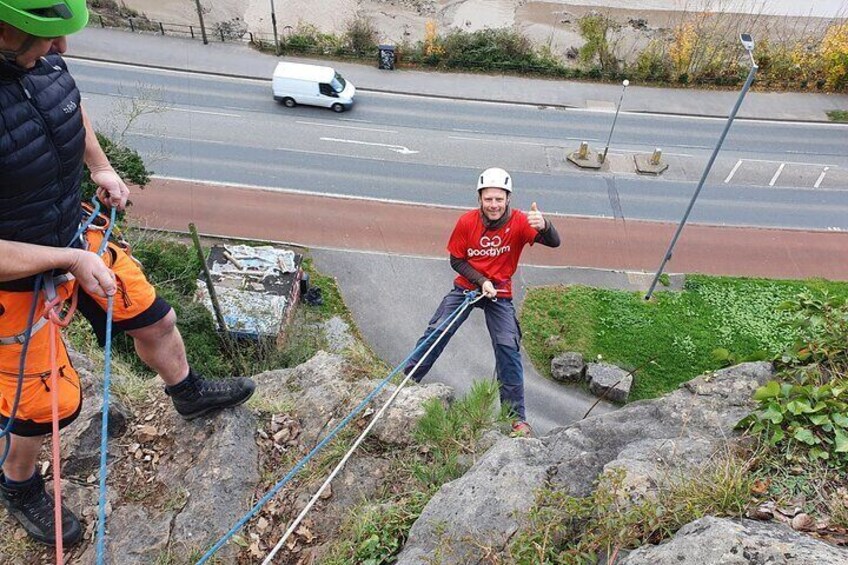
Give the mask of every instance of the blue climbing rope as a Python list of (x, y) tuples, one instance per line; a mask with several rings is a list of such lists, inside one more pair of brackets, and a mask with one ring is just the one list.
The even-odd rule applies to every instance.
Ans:
[(109, 295), (107, 304), (106, 319), (106, 337), (104, 367), (103, 401), (101, 426), (100, 469), (97, 538), (96, 551), (96, 563), (100, 565), (104, 564), (105, 542), (106, 504), (107, 446), (110, 385), (111, 375), (111, 348), (113, 305), (114, 297)]
[[(96, 564), (100, 565), (104, 564), (105, 545), (106, 501), (107, 497), (106, 480), (107, 476), (108, 432), (108, 421), (110, 397), (112, 334), (114, 295), (107, 297), (105, 351), (104, 356), (104, 373), (103, 396), (101, 427), (100, 464), (98, 518), (96, 553)], [(112, 206), (110, 214), (110, 222), (97, 253), (102, 256), (107, 246), (115, 221), (116, 209)]]
[(478, 293), (473, 291), (467, 294), (463, 303), (441, 322), (427, 338), (420, 344), (377, 385), (374, 390), (370, 393), (331, 431), (277, 483), (221, 538), (207, 551), (195, 565), (201, 565), (205, 563), (234, 535), (276, 494), (332, 439), (376, 396), (407, 363), (446, 327), (469, 303), (473, 301)]

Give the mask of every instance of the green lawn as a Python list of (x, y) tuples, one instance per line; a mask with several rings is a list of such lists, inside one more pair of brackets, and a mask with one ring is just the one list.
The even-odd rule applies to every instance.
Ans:
[(680, 384), (705, 371), (721, 368), (722, 363), (713, 356), (714, 349), (725, 348), (742, 360), (762, 350), (773, 356), (794, 340), (793, 331), (782, 323), (788, 319), (788, 314), (778, 309), (779, 305), (805, 289), (826, 290), (834, 296), (848, 297), (848, 284), (818, 280), (792, 281), (714, 277), (696, 275), (688, 277), (683, 292), (664, 291), (655, 294), (655, 301), (646, 302), (641, 293), (608, 290), (578, 286), (537, 288), (528, 292), (521, 314), (525, 347), (538, 370), (550, 377), (550, 359), (564, 351), (580, 351), (588, 361), (599, 355), (606, 361), (629, 369), (638, 369), (630, 398), (634, 400), (654, 397), (674, 389)]

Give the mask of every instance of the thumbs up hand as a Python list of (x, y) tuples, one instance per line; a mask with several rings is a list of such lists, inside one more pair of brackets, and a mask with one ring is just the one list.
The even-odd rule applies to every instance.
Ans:
[(527, 214), (527, 218), (530, 226), (538, 231), (544, 230), (546, 226), (546, 222), (542, 214), (538, 209), (536, 202), (531, 203), (530, 211)]

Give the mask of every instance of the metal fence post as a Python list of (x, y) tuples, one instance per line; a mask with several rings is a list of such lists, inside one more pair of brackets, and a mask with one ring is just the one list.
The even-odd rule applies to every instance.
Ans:
[(189, 26), (191, 38), (194, 39), (195, 37), (193, 29), (193, 26)]
[(130, 26), (131, 31), (135, 31), (133, 20), (132, 18), (128, 18), (128, 19)]
[(160, 20), (159, 25), (159, 26), (161, 34), (162, 35), (164, 36), (165, 34), (164, 28), (162, 23)]

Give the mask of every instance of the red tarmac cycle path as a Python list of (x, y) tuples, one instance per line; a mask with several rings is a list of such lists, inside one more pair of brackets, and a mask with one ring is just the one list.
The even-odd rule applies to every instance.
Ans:
[[(189, 222), (194, 222), (202, 234), (285, 242), (304, 246), (429, 256), (446, 256), (445, 245), (461, 209), (265, 190), (156, 178), (143, 190), (133, 190), (130, 217), (146, 227), (185, 232)], [(848, 233), (837, 232), (729, 227), (688, 224), (665, 271), (671, 272), (790, 278), (821, 277), (834, 280), (848, 280)], [(561, 234), (563, 245), (557, 249), (538, 247), (524, 254), (524, 263), (534, 265), (587, 267), (605, 269), (655, 272), (677, 225), (669, 223), (566, 216), (549, 216)]]

